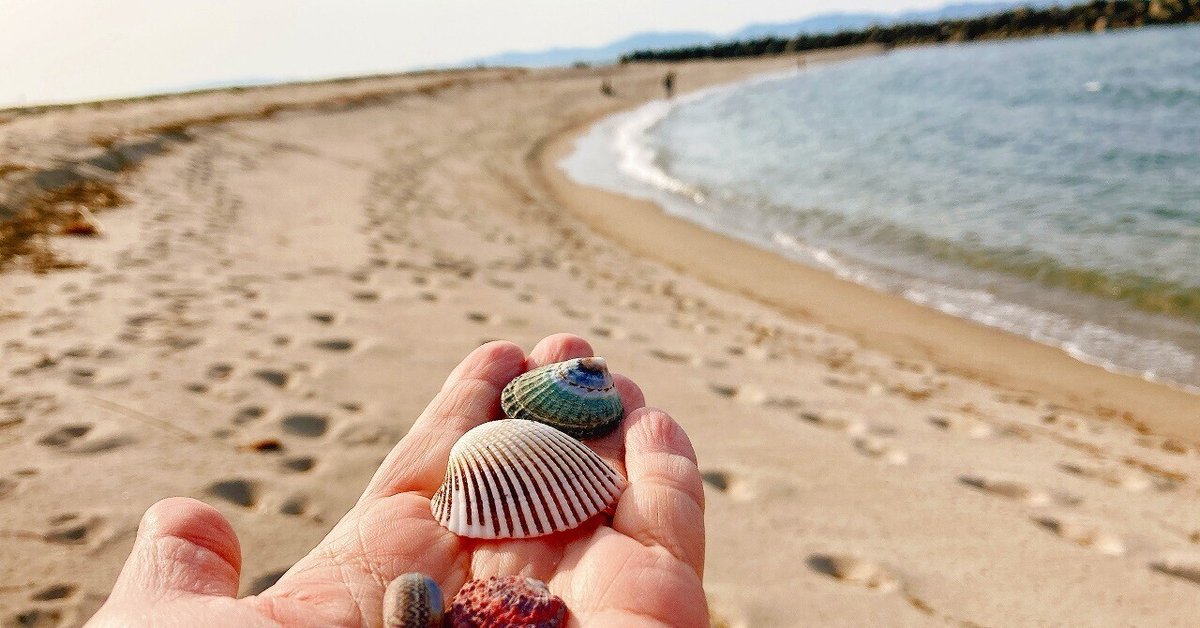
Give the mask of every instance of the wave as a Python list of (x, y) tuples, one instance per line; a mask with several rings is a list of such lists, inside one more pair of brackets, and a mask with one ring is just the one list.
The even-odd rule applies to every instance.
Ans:
[(650, 139), (653, 129), (673, 111), (683, 105), (705, 99), (717, 94), (732, 91), (748, 85), (789, 78), (796, 75), (800, 70), (793, 69), (784, 71), (767, 73), (730, 85), (720, 85), (694, 91), (682, 96), (667, 100), (653, 100), (632, 111), (618, 114), (622, 121), (613, 131), (612, 148), (616, 154), (618, 170), (636, 180), (660, 190), (681, 196), (701, 207), (707, 202), (706, 196), (700, 188), (688, 184), (668, 174), (662, 165), (662, 153), (654, 147)]
[(659, 189), (680, 195), (699, 205), (704, 204), (705, 198), (700, 191), (667, 174), (659, 165), (660, 154), (645, 141), (651, 129), (669, 114), (678, 103), (669, 101), (654, 101), (636, 110), (626, 123), (617, 128), (613, 141), (613, 146), (619, 156), (618, 167), (620, 171), (636, 179)]

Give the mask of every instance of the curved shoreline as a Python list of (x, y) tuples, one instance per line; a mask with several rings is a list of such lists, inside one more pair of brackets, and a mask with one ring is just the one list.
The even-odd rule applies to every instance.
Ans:
[(1034, 395), (1052, 403), (1123, 421), (1143, 431), (1200, 441), (1200, 396), (1178, 389), (1076, 360), (1063, 350), (907, 301), (900, 296), (877, 292), (820, 269), (810, 267), (667, 213), (657, 204), (577, 183), (556, 164), (572, 150), (575, 140), (610, 111), (540, 140), (529, 156), (530, 172), (556, 202), (595, 230), (635, 254), (658, 261), (716, 287), (758, 301), (792, 317), (813, 322), (897, 357), (917, 355), (947, 370), (1012, 392)]

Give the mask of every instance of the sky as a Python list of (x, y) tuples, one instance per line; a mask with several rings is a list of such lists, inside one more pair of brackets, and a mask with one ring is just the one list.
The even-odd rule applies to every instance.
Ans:
[(831, 12), (892, 12), (941, 6), (946, 0), (846, 0), (836, 3), (805, 0), (81, 0), (0, 0), (0, 106), (90, 100), (200, 87), (215, 83), (299, 80), (389, 72), (451, 64), (510, 50), (538, 50), (551, 47), (601, 45), (637, 32), (691, 29), (726, 34), (750, 23), (790, 21)]

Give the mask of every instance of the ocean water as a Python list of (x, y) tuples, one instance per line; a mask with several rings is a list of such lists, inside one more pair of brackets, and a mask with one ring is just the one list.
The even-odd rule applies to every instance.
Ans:
[(561, 165), (575, 180), (657, 201), (667, 211), (882, 291), (1055, 346), (1084, 361), (1200, 392), (1200, 27), (1190, 26), (903, 50), (838, 64), (807, 67), (648, 105), (603, 121), (583, 137)]

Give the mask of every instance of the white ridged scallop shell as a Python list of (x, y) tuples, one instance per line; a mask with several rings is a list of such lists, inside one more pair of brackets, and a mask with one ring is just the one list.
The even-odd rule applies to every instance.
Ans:
[(626, 481), (598, 455), (582, 443), (547, 425), (527, 420), (504, 419), (486, 423), (467, 432), (452, 448), (444, 482), (432, 498), (431, 508), (436, 520), (456, 535), (474, 538), (529, 538), (572, 529), (615, 504)]

